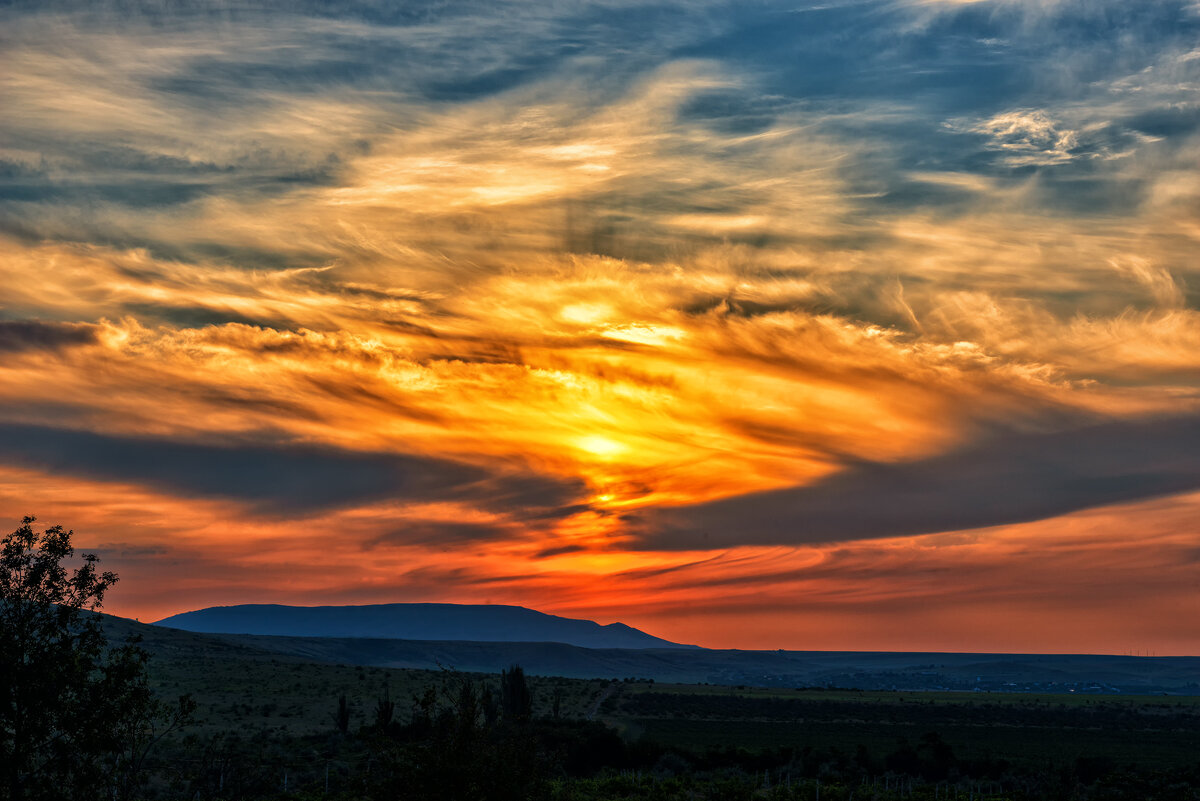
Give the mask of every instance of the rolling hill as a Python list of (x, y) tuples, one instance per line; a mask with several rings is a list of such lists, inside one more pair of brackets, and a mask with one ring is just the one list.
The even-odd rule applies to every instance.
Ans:
[(369, 666), (381, 668), (430, 669), (450, 668), (469, 672), (496, 673), (514, 664), (521, 664), (529, 675), (592, 679), (638, 677), (663, 682), (791, 688), (832, 686), (876, 690), (918, 691), (923, 690), (1105, 694), (1139, 693), (1200, 694), (1200, 657), (1139, 657), (1111, 655), (776, 651), (747, 651), (673, 647), (651, 648), (591, 648), (551, 641), (480, 641), (213, 633), (197, 633), (105, 616), (113, 637), (138, 634), (152, 655), (172, 660), (230, 660), (237, 663), (272, 661)]
[(302, 637), (366, 638), (400, 640), (545, 643), (559, 643), (594, 649), (696, 649), (696, 646), (673, 643), (620, 623), (601, 625), (592, 621), (555, 616), (518, 606), (415, 603), (353, 606), (327, 606), (307, 607), (251, 604), (208, 608), (170, 616), (153, 624), (200, 633), (239, 634)]

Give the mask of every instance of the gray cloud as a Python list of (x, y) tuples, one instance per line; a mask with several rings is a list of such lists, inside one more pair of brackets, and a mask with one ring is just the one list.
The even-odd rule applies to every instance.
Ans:
[(519, 517), (524, 512), (535, 515), (553, 514), (555, 509), (570, 509), (583, 492), (579, 483), (519, 472), (495, 472), (443, 459), (376, 453), (356, 453), (333, 448), (279, 444), (249, 444), (207, 445), (134, 438), (30, 425), (0, 424), (0, 462), (44, 472), (104, 481), (133, 482), (178, 496), (220, 498), (243, 502), (262, 514), (291, 515), (386, 500), (421, 501), (461, 499), (488, 508), (501, 508)]
[[(744, 318), (797, 308), (917, 332), (917, 319), (948, 307), (933, 291), (985, 290), (1044, 302), (1060, 317), (1123, 313), (1132, 296), (1095, 254), (1037, 266), (1038, 281), (1010, 269), (983, 240), (980, 260), (953, 244), (931, 280), (889, 253), (888, 215), (927, 214), (949, 221), (1008, 203), (1046, 216), (1100, 213), (1105, 234), (1133, 219), (1131, 244), (1154, 240), (1155, 223), (1137, 219), (1152, 177), (1195, 164), (1185, 147), (1173, 163), (1169, 149), (1197, 134), (1193, 84), (1200, 61), (1172, 57), (1195, 47), (1200, 19), (1184, 0), (946, 4), (880, 1), (746, 4), (707, 14), (691, 3), (413, 4), (174, 4), (55, 5), (79, 15), (41, 14), (32, 4), (0, 11), (0, 51), (12, 53), (9, 72), (45, 79), (10, 104), (21, 112), (0, 121), (0, 138), (22, 153), (0, 161), (0, 227), (32, 242), (52, 238), (146, 248), (156, 258), (221, 262), (264, 269), (355, 262), (369, 237), (323, 238), (290, 230), (267, 242), (204, 223), (204, 203), (296, 199), (346, 177), (356, 158), (381, 150), (390, 137), (435, 122), (439, 149), (478, 159), (610, 105), (671, 61), (719, 63), (660, 126), (684, 134), (662, 147), (664, 157), (700, 149), (705, 166), (760, 164), (763, 152), (742, 141), (800, 115), (806, 130), (779, 138), (806, 152), (816, 132), (849, 144), (836, 166), (846, 215), (795, 236), (797, 260), (811, 249), (846, 251), (794, 273), (815, 283), (811, 293), (755, 298), (713, 289), (678, 306), (699, 316), (719, 307)], [(857, 463), (824, 484), (648, 516), (646, 541), (677, 547), (706, 531), (713, 540), (787, 542), (879, 536), (1008, 522), (1194, 486), (1195, 465), (1158, 421), (998, 440), (927, 461), (898, 465)], [(0, 458), (68, 474), (133, 480), (187, 495), (234, 498), (276, 513), (396, 497), (461, 499), (513, 505), (532, 517), (568, 514), (581, 488), (519, 471), (493, 473), (444, 460), (280, 446), (198, 446), (7, 425)], [(545, 225), (569, 250), (656, 261), (699, 243), (733, 242), (766, 249), (793, 234), (680, 229), (661, 220), (777, 213), (751, 168), (694, 176), (663, 157), (599, 188), (578, 188)], [(439, 277), (466, 263), (448, 292), (459, 293), (476, 276), (512, 268), (493, 254), (500, 235), (483, 223), (448, 238), (436, 219), (426, 226), (402, 219), (405, 246), (450, 255), (433, 270)], [(498, 114), (438, 117), (441, 110), (512, 98), (550, 76), (587, 86), (575, 107), (526, 128)], [(97, 313), (190, 327), (229, 322), (290, 328), (298, 322), (280, 315), (155, 300), (126, 302)], [(0, 323), (0, 351), (61, 348), (94, 340), (92, 329), (60, 323)], [(426, 358), (520, 363), (519, 345), (490, 335), (456, 340)], [(312, 388), (353, 404), (433, 421), (433, 415), (369, 390), (312, 378)], [(816, 435), (746, 420), (742, 432), (766, 443), (809, 445)], [(304, 414), (304, 406), (232, 395), (218, 400)], [(551, 83), (516, 98), (533, 106), (572, 86)], [(883, 292), (900, 274), (917, 315)], [(796, 174), (813, 165), (790, 159), (770, 168), (771, 178)], [(1135, 176), (1120, 173), (1141, 148), (1157, 151)], [(395, 330), (435, 338), (435, 329), (396, 317)], [(1185, 241), (1186, 260), (1161, 266), (1184, 277), (1195, 268)], [(1031, 238), (1034, 231), (1000, 228), (999, 240)], [(77, 106), (40, 105), (70, 89)], [(375, 277), (387, 286), (424, 280), (389, 274)], [(615, 341), (579, 338), (570, 347), (617, 346)], [(921, 266), (937, 249), (917, 239)], [(323, 275), (310, 279), (318, 289), (341, 292)], [(1195, 445), (1194, 424), (1184, 421), (1185, 440)], [(86, 111), (120, 107), (110, 119)], [(463, 539), (491, 536), (468, 526)], [(133, 279), (163, 284), (165, 273)], [(760, 285), (786, 275), (753, 276)]]
[(0, 352), (13, 352), (29, 350), (56, 350), (77, 345), (91, 344), (96, 341), (96, 326), (85, 324), (45, 322), (30, 320), (20, 321), (0, 321)]
[(428, 545), (452, 547), (471, 542), (502, 540), (512, 535), (512, 529), (504, 524), (481, 523), (438, 520), (413, 520), (365, 541), (364, 548), (369, 549), (395, 546)]
[(752, 494), (706, 504), (645, 512), (635, 521), (642, 547), (676, 549), (829, 542), (926, 534), (1032, 521), (1097, 506), (1153, 498), (1200, 488), (1200, 415), (1135, 422), (1117, 422), (1049, 434), (1010, 434), (929, 459), (898, 464), (857, 463), (814, 485)]

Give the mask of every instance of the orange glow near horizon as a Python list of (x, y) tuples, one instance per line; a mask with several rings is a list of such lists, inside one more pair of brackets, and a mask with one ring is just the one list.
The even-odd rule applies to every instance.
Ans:
[[(1092, 510), (1043, 521), (969, 532), (795, 547), (744, 547), (714, 551), (631, 552), (595, 544), (596, 521), (564, 522), (553, 534), (554, 540), (583, 546), (545, 555), (546, 537), (519, 536), (457, 549), (449, 561), (445, 543), (380, 540), (380, 527), (404, 523), (408, 512), (390, 505), (307, 518), (302, 526), (288, 519), (251, 521), (218, 503), (175, 499), (92, 481), (54, 487), (34, 472), (6, 471), (0, 475), (0, 503), (10, 505), (23, 498), (63, 519), (76, 519), (79, 551), (96, 552), (123, 577), (105, 610), (147, 622), (195, 608), (236, 603), (347, 604), (402, 602), (496, 603), (530, 606), (550, 613), (633, 625), (656, 635), (715, 648), (822, 650), (899, 650), (1059, 653), (1117, 653), (1153, 650), (1161, 656), (1192, 654), (1190, 632), (1178, 633), (1176, 622), (1194, 612), (1194, 539), (1188, 527), (1200, 511), (1200, 495)], [(1089, 599), (1102, 594), (1119, 602), (1098, 622)], [(440, 514), (461, 522), (464, 510), (426, 508), (423, 523)], [(1124, 527), (1136, 515), (1144, 530), (1131, 542)], [(102, 499), (116, 492), (125, 499), (119, 506)], [(1037, 616), (1042, 625), (1030, 632), (1030, 616)]]
[[(262, 11), (228, 22), (183, 13), (164, 28), (138, 15), (7, 12), (0, 61), (0, 297), (0, 516), (64, 524), (123, 576), (108, 610), (143, 619), (230, 603), (496, 602), (638, 626), (662, 637), (718, 647), (1200, 653), (1200, 460), (1200, 224), (1200, 128), (1160, 121), (1196, 107), (1200, 68), (1191, 39), (1166, 37), (1085, 79), (1033, 82), (1023, 61), (984, 103), (934, 66), (870, 61), (898, 57), (892, 47), (859, 54), (872, 68), (815, 88), (739, 37), (738, 19), (690, 3), (646, 44), (595, 26), (569, 48), (553, 38), (584, 23), (590, 4), (399, 24)], [(1053, 17), (1082, 11), (1009, 3), (1005, 35), (1057, 63), (1102, 63), (1086, 42), (1059, 41)], [(904, 1), (856, 21), (879, 42), (937, 36), (939, 21), (993, 3)], [(980, 34), (963, 47), (990, 66), (1004, 37)], [(526, 72), (529, 52), (553, 53), (554, 67)]]

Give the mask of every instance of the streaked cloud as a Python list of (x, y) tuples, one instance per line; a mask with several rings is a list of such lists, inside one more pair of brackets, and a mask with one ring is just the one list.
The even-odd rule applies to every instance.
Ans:
[(279, 515), (301, 516), (318, 509), (361, 505), (382, 499), (435, 502), (457, 497), (488, 507), (499, 507), (515, 514), (567, 507), (581, 489), (568, 482), (526, 475), (499, 476), (448, 461), (395, 454), (365, 453), (300, 446), (249, 442), (221, 445), (143, 440), (34, 426), (0, 425), (5, 448), (2, 457), (15, 465), (59, 476), (79, 476), (97, 480), (139, 484), (182, 497), (210, 497), (236, 500), (258, 510)]
[(22, 321), (0, 321), (0, 352), (6, 352), (30, 350), (56, 350), (61, 348), (93, 343), (96, 338), (96, 327), (87, 324), (47, 323), (31, 320)]
[(702, 505), (647, 513), (648, 547), (686, 549), (779, 544), (838, 542), (851, 539), (923, 534), (980, 528), (1054, 518), (1075, 510), (1194, 491), (1200, 487), (1200, 424), (1195, 416), (1135, 423), (1109, 424), (1047, 434), (1007, 433), (969, 447), (916, 462), (892, 464), (863, 463), (807, 486), (746, 495)]
[[(1167, 523), (1145, 545), (1175, 554), (1183, 524), (1163, 504), (1197, 488), (1193, 449), (1200, 371), (1196, 201), (1200, 200), (1200, 18), (1187, 2), (888, 2), (743, 5), (582, 1), (552, 4), (472, 3), (422, 9), (360, 5), (100, 7), (8, 6), (0, 15), (0, 250), (0, 455), (9, 517), (56, 510), (152, 583), (130, 605), (166, 614), (166, 589), (145, 566), (182, 564), (202, 552), (211, 577), (187, 587), (189, 600), (414, 599), (486, 599), (593, 612), (655, 607), (675, 621), (711, 587), (758, 586), (807, 615), (825, 598), (870, 595), (869, 612), (913, 607), (924, 591), (904, 571), (973, 571), (996, 583), (1029, 568), (1020, 548), (1063, 542), (1052, 521), (1092, 520), (1101, 546), (1072, 541), (1083, 599), (1107, 568), (1102, 553), (1131, 553), (1111, 532), (1149, 510)], [(338, 570), (304, 572), (316, 546), (302, 528), (336, 531)], [(725, 589), (710, 612), (753, 618), (752, 591)], [(1053, 594), (1022, 599), (1026, 615), (1069, 600)], [(127, 537), (118, 522), (136, 511), (154, 520)], [(947, 631), (963, 629), (958, 617), (929, 612)]]

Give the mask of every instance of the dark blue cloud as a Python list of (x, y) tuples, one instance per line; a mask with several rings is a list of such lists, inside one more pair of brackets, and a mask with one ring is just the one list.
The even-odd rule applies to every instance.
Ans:
[(841, 471), (813, 485), (752, 494), (706, 504), (645, 512), (636, 522), (642, 547), (677, 549), (830, 542), (927, 534), (1033, 521), (1097, 506), (1150, 499), (1200, 488), (1200, 417), (1190, 416), (1096, 425), (1052, 434), (1013, 433), (921, 461), (892, 464), (865, 462), (848, 465)]
[(579, 483), (515, 471), (495, 471), (442, 459), (380, 453), (360, 453), (307, 445), (235, 443), (224, 445), (188, 443), (101, 434), (41, 426), (0, 423), (0, 462), (55, 475), (138, 484), (183, 497), (228, 499), (245, 503), (260, 513), (286, 516), (388, 500), (407, 501), (461, 500), (466, 503), (536, 517), (571, 509), (584, 490)]

